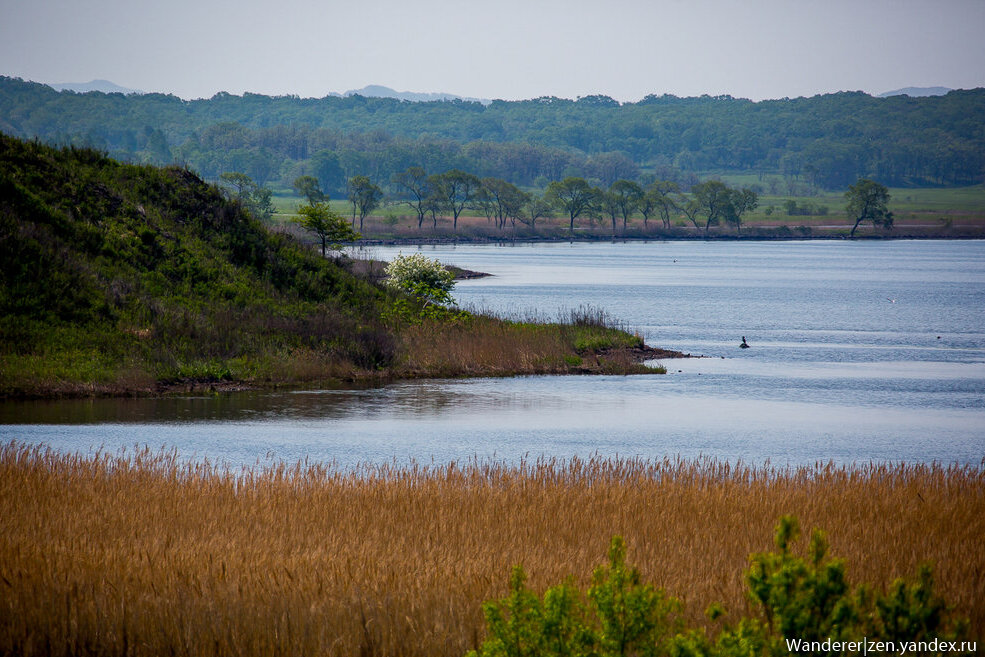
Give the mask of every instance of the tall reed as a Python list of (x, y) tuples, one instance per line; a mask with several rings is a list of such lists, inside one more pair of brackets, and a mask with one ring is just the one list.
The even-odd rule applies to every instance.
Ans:
[(229, 470), (207, 463), (184, 463), (175, 453), (135, 452), (82, 457), (9, 442), (0, 449), (0, 655), (461, 655), (482, 640), (481, 601), (505, 595), (510, 565), (523, 562), (533, 588), (542, 589), (572, 575), (581, 587), (604, 557), (610, 536), (621, 533), (644, 577), (685, 600), (688, 623), (701, 625), (706, 605), (721, 600), (734, 613), (747, 613), (742, 573), (750, 553), (770, 549), (773, 525), (781, 514), (796, 514), (803, 526), (827, 529), (834, 554), (845, 558), (852, 578), (881, 584), (914, 571), (923, 560), (935, 561), (939, 592), (971, 620), (973, 636), (982, 637), (985, 626), (985, 475), (981, 468), (910, 465), (815, 466), (788, 470), (702, 460), (573, 459), (529, 461), (514, 465), (486, 462), (365, 466), (351, 471), (310, 463)]
[(470, 313), (458, 321), (419, 321), (402, 326), (400, 331), (402, 360), (395, 369), (403, 376), (461, 376), (587, 372), (621, 374), (663, 372), (662, 368), (647, 368), (642, 365), (644, 342), (637, 332), (631, 332), (600, 309), (584, 306), (562, 313), (557, 320), (518, 316), (501, 318), (482, 311)]

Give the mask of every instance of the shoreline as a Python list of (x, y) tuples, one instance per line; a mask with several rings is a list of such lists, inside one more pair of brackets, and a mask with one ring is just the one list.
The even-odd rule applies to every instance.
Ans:
[(71, 383), (25, 391), (6, 392), (0, 395), (0, 403), (24, 401), (51, 401), (75, 399), (114, 398), (164, 398), (189, 394), (220, 394), (266, 390), (292, 389), (301, 390), (322, 389), (361, 389), (382, 387), (399, 381), (478, 378), (508, 378), (520, 376), (571, 376), (661, 374), (666, 373), (666, 368), (646, 366), (644, 362), (662, 359), (701, 358), (688, 353), (644, 345), (640, 347), (604, 349), (585, 354), (584, 362), (561, 369), (548, 371), (533, 368), (504, 371), (492, 370), (463, 372), (459, 374), (417, 372), (408, 370), (393, 372), (368, 372), (353, 377), (320, 379), (306, 381), (294, 380), (265, 381), (190, 379), (131, 386), (117, 384)]
[[(978, 234), (952, 235), (899, 234), (895, 235), (863, 235), (852, 238), (841, 235), (773, 235), (756, 234), (746, 235), (682, 235), (678, 234), (648, 235), (577, 235), (504, 237), (488, 236), (437, 236), (364, 238), (352, 243), (353, 247), (446, 245), (465, 244), (516, 244), (573, 243), (577, 242), (594, 243), (698, 241), (721, 241), (730, 242), (753, 241), (785, 242), (814, 241), (952, 241), (965, 241), (985, 239), (985, 230)], [(462, 276), (468, 278), (482, 276)]]

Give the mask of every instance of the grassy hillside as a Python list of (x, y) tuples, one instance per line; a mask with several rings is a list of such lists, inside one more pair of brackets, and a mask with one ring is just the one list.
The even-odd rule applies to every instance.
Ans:
[[(413, 303), (396, 304), (392, 294), (310, 250), (288, 236), (271, 233), (244, 210), (184, 168), (125, 165), (89, 149), (59, 149), (0, 136), (0, 395), (118, 393), (155, 390), (166, 385), (226, 382), (285, 383), (342, 378), (564, 371), (574, 368), (632, 369), (631, 359), (610, 357), (605, 363), (583, 346), (641, 346), (638, 338), (582, 318), (571, 325), (542, 328), (459, 315), (422, 320), (413, 314)], [(476, 336), (503, 336), (481, 358), (448, 342), (442, 355), (413, 346), (425, 342), (439, 345), (446, 334), (471, 343)]]

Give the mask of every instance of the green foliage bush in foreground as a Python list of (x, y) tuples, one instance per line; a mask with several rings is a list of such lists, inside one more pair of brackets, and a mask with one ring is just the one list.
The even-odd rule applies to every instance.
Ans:
[[(934, 594), (931, 567), (922, 566), (914, 580), (896, 579), (885, 593), (865, 584), (853, 588), (847, 581), (844, 562), (828, 557), (824, 532), (814, 529), (805, 556), (794, 554), (790, 548), (800, 532), (796, 518), (784, 515), (776, 526), (776, 552), (752, 554), (746, 577), (749, 599), (760, 612), (733, 625), (723, 623), (716, 634), (687, 628), (680, 617), (681, 602), (642, 580), (639, 570), (626, 564), (626, 545), (619, 535), (611, 539), (607, 564), (594, 570), (591, 586), (584, 594), (569, 580), (538, 595), (526, 587), (526, 576), (522, 566), (515, 566), (510, 577), (510, 595), (483, 605), (489, 636), (478, 651), (470, 651), (466, 657), (645, 657), (665, 655), (673, 657), (744, 657), (801, 654), (865, 654), (867, 642), (884, 642), (881, 652), (911, 652), (915, 654), (974, 654), (977, 642), (968, 642), (967, 622), (953, 617), (944, 601)], [(721, 605), (714, 604), (705, 612), (713, 623), (726, 614)], [(940, 649), (940, 642), (957, 642)]]

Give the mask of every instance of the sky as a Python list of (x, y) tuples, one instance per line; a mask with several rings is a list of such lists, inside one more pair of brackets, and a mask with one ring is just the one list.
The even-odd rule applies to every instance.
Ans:
[(103, 78), (125, 87), (203, 99), (220, 92), (319, 97), (376, 83), (402, 91), (451, 93), (470, 97), (510, 100), (551, 96), (570, 98), (600, 93), (627, 103), (653, 93), (686, 96), (726, 94), (756, 100), (858, 90), (874, 94), (909, 86), (985, 87), (985, 0), (397, 0), (226, 0), (0, 0), (0, 74), (47, 83), (82, 82)]

